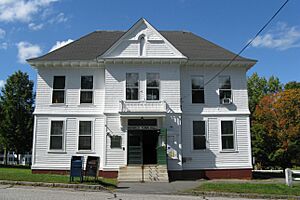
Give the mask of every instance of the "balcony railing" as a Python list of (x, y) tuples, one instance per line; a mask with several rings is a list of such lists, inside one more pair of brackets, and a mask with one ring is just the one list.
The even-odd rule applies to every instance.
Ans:
[(167, 110), (167, 105), (165, 101), (127, 101), (121, 100), (120, 103), (120, 112), (126, 113), (131, 112), (166, 112)]

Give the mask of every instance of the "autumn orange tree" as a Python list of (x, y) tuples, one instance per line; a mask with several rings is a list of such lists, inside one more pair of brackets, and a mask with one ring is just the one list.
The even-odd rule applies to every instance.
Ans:
[(257, 163), (260, 163), (264, 167), (268, 166), (285, 168), (300, 164), (300, 89), (291, 89), (268, 95), (261, 99), (255, 109), (252, 129), (253, 135), (252, 135), (254, 143), (253, 152)]

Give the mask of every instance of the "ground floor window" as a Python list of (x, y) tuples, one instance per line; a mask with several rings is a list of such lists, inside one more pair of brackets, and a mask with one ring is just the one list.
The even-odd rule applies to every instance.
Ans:
[(51, 125), (50, 140), (50, 150), (63, 150), (64, 136), (64, 121), (51, 121)]
[(234, 122), (232, 121), (221, 121), (221, 134), (222, 146), (222, 150), (233, 150), (234, 148)]
[(79, 139), (78, 150), (92, 150), (92, 121), (79, 121)]
[(205, 121), (193, 121), (193, 149), (196, 150), (206, 149), (206, 134), (205, 125)]

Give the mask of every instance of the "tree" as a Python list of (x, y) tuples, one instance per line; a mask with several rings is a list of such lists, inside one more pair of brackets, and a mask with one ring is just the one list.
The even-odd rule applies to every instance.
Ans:
[(285, 168), (300, 164), (300, 89), (292, 89), (268, 95), (262, 98), (255, 110), (252, 130), (256, 133), (251, 137), (255, 137), (253, 154), (256, 156), (256, 160), (264, 166), (270, 166)]
[(282, 85), (277, 77), (271, 76), (268, 81), (265, 77), (259, 77), (257, 73), (253, 73), (250, 77), (249, 76), (247, 82), (249, 101), (249, 107), (251, 115), (251, 119), (256, 107), (258, 103), (265, 95), (275, 93), (281, 91), (282, 91)]
[(291, 89), (300, 89), (300, 82), (293, 81), (289, 81), (291, 82), (286, 83), (284, 87), (286, 89), (284, 90)]
[(2, 112), (0, 128), (0, 134), (4, 141), (5, 147), (10, 151), (15, 151), (17, 154), (24, 153), (31, 150), (32, 142), (33, 117), (32, 113), (33, 113), (34, 98), (33, 93), (33, 81), (29, 79), (28, 74), (20, 71), (17, 71), (7, 79), (5, 86), (2, 89), (2, 95), (0, 99), (2, 107)]

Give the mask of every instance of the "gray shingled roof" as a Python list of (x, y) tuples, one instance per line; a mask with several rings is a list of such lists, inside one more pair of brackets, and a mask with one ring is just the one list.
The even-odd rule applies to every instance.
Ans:
[[(123, 31), (95, 31), (63, 47), (39, 57), (27, 60), (30, 61), (53, 61), (76, 60), (91, 60), (95, 59), (109, 49), (125, 32)], [(202, 38), (190, 32), (176, 31), (160, 31), (161, 34), (175, 47), (184, 55), (191, 60), (231, 60), (236, 54)], [(239, 57), (235, 60), (252, 61), (256, 61), (249, 59), (243, 57)]]

